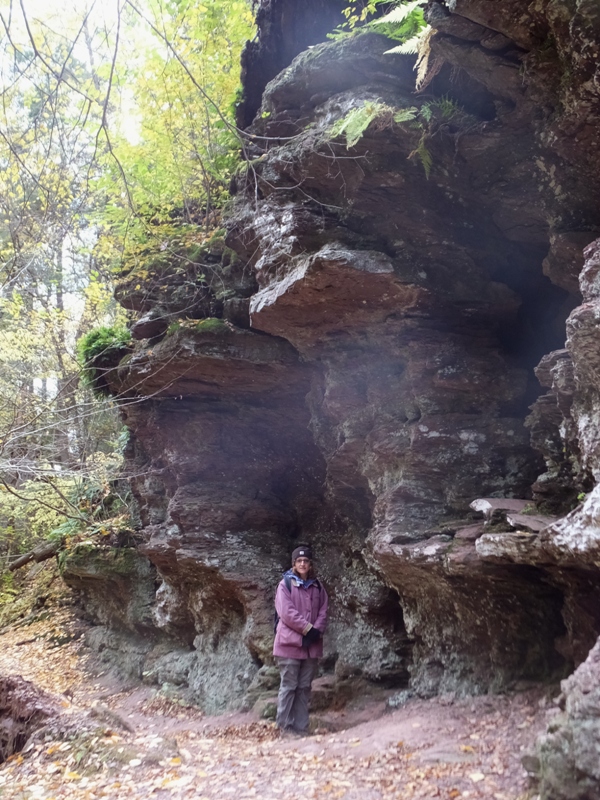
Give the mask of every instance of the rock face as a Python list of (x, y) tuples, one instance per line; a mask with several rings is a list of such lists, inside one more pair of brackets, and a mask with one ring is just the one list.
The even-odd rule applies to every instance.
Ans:
[[(221, 708), (257, 695), (271, 664), (273, 590), (295, 543), (309, 540), (317, 550), (319, 569), (333, 599), (324, 665), (340, 685), (354, 676), (430, 694), (442, 691), (489, 691), (527, 680), (558, 679), (584, 660), (600, 631), (598, 490), (573, 509), (598, 481), (600, 448), (598, 334), (598, 231), (600, 227), (599, 79), (600, 19), (595, 1), (456, 0), (429, 3), (431, 80), (425, 93), (415, 94), (414, 58), (386, 53), (390, 41), (373, 33), (303, 48), (323, 37), (335, 3), (259, 3), (259, 43), (246, 51), (245, 123), (258, 105), (246, 167), (236, 175), (223, 260), (193, 298), (195, 313), (166, 329), (159, 321), (185, 301), (180, 282), (156, 302), (139, 304), (132, 275), (120, 287), (121, 302), (140, 312), (135, 349), (108, 378), (114, 391), (139, 400), (122, 408), (132, 435), (130, 462), (143, 525), (138, 555), (159, 587), (137, 621), (113, 613), (107, 638), (136, 630), (137, 673), (180, 684), (207, 708)], [(377, 109), (354, 147), (332, 133), (332, 124), (358, 108)], [(470, 508), (473, 499), (525, 498), (499, 520)], [(92, 612), (102, 583), (84, 577)]]
[(600, 763), (598, 756), (600, 745), (600, 687), (598, 679), (600, 672), (600, 643), (597, 642), (584, 663), (562, 685), (563, 712), (554, 719), (547, 732), (539, 741), (539, 759), (536, 765), (539, 777), (542, 797), (552, 800), (594, 800), (598, 795), (600, 784)]
[(56, 698), (41, 690), (31, 683), (17, 676), (0, 676), (0, 764), (22, 750), (30, 736), (50, 718), (59, 714), (59, 707)]

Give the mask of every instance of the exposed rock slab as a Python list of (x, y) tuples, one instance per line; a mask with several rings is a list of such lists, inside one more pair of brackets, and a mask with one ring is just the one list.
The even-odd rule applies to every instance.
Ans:
[(518, 514), (507, 514), (507, 522), (513, 527), (519, 530), (524, 529), (529, 532), (536, 533), (546, 528), (557, 520), (554, 518), (549, 516)]
[(510, 513), (516, 514), (523, 511), (529, 505), (531, 505), (529, 501), (515, 498), (478, 498), (470, 503), (470, 507), (474, 510), (483, 513), (486, 521), (491, 522), (496, 517), (500, 515), (505, 518)]

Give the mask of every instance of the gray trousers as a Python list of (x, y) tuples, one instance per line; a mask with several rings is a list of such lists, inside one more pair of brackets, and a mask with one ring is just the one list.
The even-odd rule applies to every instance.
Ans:
[(278, 698), (276, 724), (280, 728), (304, 733), (308, 731), (309, 717), (309, 705), (312, 681), (317, 671), (318, 659), (314, 658), (301, 659), (283, 658), (278, 658), (281, 680)]

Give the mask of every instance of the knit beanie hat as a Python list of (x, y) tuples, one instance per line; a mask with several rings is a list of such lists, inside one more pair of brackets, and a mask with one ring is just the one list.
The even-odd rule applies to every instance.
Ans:
[(301, 545), (293, 550), (292, 555), (292, 566), (299, 557), (305, 557), (312, 560), (313, 556), (312, 553), (312, 549), (308, 546), (303, 546)]

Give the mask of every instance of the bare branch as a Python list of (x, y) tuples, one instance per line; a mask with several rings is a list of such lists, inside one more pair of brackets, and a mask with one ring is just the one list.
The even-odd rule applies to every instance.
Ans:
[(0, 485), (4, 486), (5, 490), (14, 496), (21, 500), (38, 503), (39, 504), (70, 519), (79, 520), (77, 521), (87, 522), (87, 518), (80, 514), (76, 516), (70, 514), (61, 508), (48, 503), (38, 497), (30, 497), (23, 495), (18, 492), (4, 480), (4, 478), (0, 477)]

